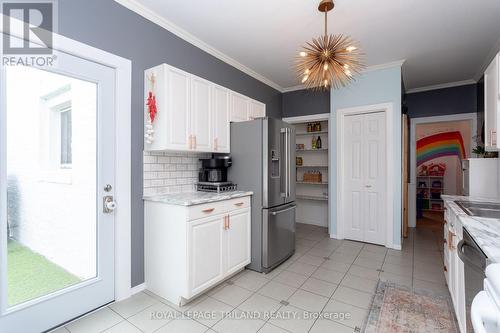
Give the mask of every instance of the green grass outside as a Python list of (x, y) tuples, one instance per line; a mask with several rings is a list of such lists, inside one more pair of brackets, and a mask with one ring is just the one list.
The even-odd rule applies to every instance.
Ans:
[(53, 263), (43, 256), (33, 251), (19, 243), (13, 240), (8, 240), (8, 286), (7, 291), (8, 305), (12, 306), (42, 296), (75, 284), (81, 281), (78, 277), (70, 273), (63, 268)]

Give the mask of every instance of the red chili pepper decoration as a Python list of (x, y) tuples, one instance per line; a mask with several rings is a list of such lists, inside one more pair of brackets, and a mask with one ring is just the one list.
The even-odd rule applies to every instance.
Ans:
[(151, 121), (151, 123), (153, 123), (157, 112), (156, 98), (151, 91), (150, 91), (148, 95), (147, 104), (150, 117)]

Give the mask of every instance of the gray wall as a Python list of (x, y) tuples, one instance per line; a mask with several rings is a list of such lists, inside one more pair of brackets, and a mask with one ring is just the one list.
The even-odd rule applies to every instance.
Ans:
[(313, 114), (330, 113), (330, 91), (298, 90), (289, 92), (283, 94), (283, 112), (282, 110), (283, 117), (289, 117), (309, 115)]
[(111, 0), (59, 0), (59, 33), (68, 37), (132, 60), (132, 137), (131, 141), (132, 155), (132, 286), (138, 285), (144, 281), (144, 228), (142, 195), (143, 187), (143, 83), (143, 70), (165, 62), (265, 103), (268, 115), (281, 118), (282, 106), (281, 93), (217, 59)]
[(477, 85), (475, 84), (461, 86), (408, 94), (405, 95), (405, 106), (407, 107), (409, 117), (413, 118), (435, 116), (477, 112)]

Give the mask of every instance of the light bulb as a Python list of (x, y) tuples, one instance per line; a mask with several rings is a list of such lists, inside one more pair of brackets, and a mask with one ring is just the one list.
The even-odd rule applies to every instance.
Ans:
[(310, 72), (309, 68), (308, 70), (307, 68), (304, 72), (304, 74), (309, 74)]
[(350, 70), (345, 70), (345, 74), (349, 76), (353, 75), (352, 74)]
[(328, 63), (325, 63), (323, 67), (324, 71), (328, 70)]
[(326, 88), (328, 84), (328, 80), (325, 79), (324, 81), (324, 85)]
[(349, 65), (346, 64), (342, 67), (344, 67), (344, 69), (348, 70), (349, 69)]
[(302, 57), (306, 57), (307, 55), (307, 53), (303, 51), (302, 51), (298, 54)]
[(345, 49), (349, 52), (351, 52), (357, 49), (358, 48), (354, 46), (350, 46)]
[(302, 83), (306, 82), (308, 78), (308, 75), (305, 75), (302, 80)]

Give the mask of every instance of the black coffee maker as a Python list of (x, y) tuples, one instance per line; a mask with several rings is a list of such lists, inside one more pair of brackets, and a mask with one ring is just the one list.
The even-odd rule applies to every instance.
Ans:
[(199, 171), (199, 182), (204, 183), (227, 183), (227, 170), (231, 165), (232, 163), (230, 155), (220, 154), (213, 154), (211, 159), (200, 159), (202, 167)]

